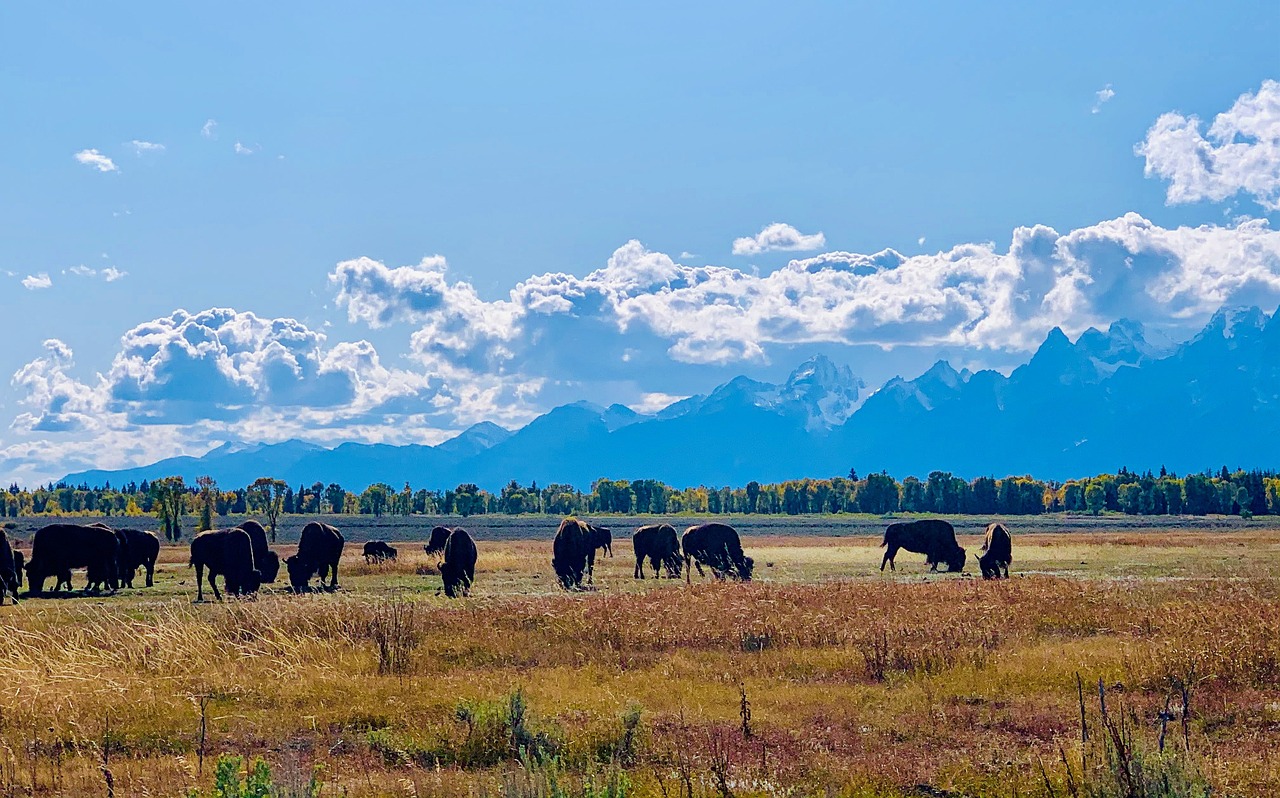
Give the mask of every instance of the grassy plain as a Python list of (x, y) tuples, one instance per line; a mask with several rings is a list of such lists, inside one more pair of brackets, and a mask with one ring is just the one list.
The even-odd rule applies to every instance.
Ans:
[[(106, 795), (106, 770), (116, 795), (210, 794), (217, 754), (262, 755), (272, 766), (279, 795), (304, 795), (318, 765), (323, 795), (550, 795), (553, 776), (571, 794), (605, 794), (625, 778), (630, 795), (1066, 796), (1106, 760), (1096, 686), (1105, 685), (1109, 724), (1149, 768), (1192, 766), (1221, 795), (1280, 795), (1280, 533), (1268, 524), (1225, 519), (1019, 519), (1015, 527), (1015, 578), (1003, 583), (925, 571), (921, 556), (901, 552), (896, 575), (879, 573), (881, 520), (852, 518), (734, 519), (758, 565), (751, 584), (633, 580), (629, 541), (619, 535), (614, 558), (598, 561), (594, 590), (570, 595), (556, 589), (550, 575), (550, 519), (466, 519), (481, 548), (474, 596), (454, 603), (436, 595), (440, 580), (419, 544), (401, 543), (397, 564), (365, 565), (358, 546), (365, 539), (421, 540), (434, 518), (379, 525), (341, 518), (348, 540), (339, 592), (294, 596), (266, 588), (256, 599), (195, 605), (185, 546), (165, 547), (156, 586), (107, 596), (27, 600), (0, 610), (0, 795)], [(958, 523), (962, 544), (976, 552), (979, 522)], [(1082, 751), (1080, 684), (1091, 738)], [(519, 748), (557, 765), (519, 763)], [(614, 530), (634, 528), (632, 519), (614, 519)], [(1155, 755), (1162, 724), (1167, 755)]]

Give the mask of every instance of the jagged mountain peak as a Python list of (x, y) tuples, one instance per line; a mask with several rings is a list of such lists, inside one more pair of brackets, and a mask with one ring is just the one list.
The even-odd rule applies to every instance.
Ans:
[(1209, 337), (1218, 337), (1229, 339), (1259, 331), (1267, 326), (1268, 316), (1257, 306), (1222, 307), (1213, 315), (1207, 325), (1197, 337), (1197, 341)]

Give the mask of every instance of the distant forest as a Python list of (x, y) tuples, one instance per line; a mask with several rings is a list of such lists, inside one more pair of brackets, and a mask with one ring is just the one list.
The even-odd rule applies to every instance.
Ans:
[(1260, 470), (1230, 472), (1226, 469), (1180, 477), (1164, 471), (1139, 473), (1128, 470), (1060, 483), (1026, 477), (963, 479), (938, 470), (923, 480), (911, 476), (899, 481), (883, 473), (816, 479), (802, 479), (770, 484), (751, 482), (742, 487), (696, 487), (677, 489), (655, 480), (596, 480), (587, 493), (567, 484), (521, 485), (513, 481), (496, 494), (469, 483), (444, 491), (376, 483), (356, 494), (335, 483), (291, 486), (267, 476), (250, 485), (225, 491), (207, 476), (188, 486), (180, 476), (116, 487), (57, 484), (29, 490), (14, 485), (0, 495), (0, 512), (9, 517), (44, 515), (157, 515), (167, 529), (187, 514), (198, 515), (204, 527), (216, 515), (258, 513), (273, 520), (283, 514), (460, 515), (497, 514), (759, 514), (910, 513), (1000, 515), (1031, 515), (1055, 512), (1195, 515), (1218, 514), (1247, 516), (1280, 513), (1280, 473)]

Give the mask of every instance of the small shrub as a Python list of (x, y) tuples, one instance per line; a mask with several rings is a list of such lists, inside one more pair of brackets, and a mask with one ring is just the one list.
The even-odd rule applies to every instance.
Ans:
[(378, 659), (377, 671), (379, 675), (404, 675), (410, 671), (412, 655), (420, 643), (422, 636), (418, 626), (414, 603), (402, 600), (393, 600), (376, 606), (369, 627), (369, 634), (376, 647)]

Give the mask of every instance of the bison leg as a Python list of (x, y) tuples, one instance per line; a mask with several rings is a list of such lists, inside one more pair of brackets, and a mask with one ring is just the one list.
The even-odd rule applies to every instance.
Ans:
[(146, 571), (146, 587), (153, 587), (154, 569), (154, 560), (149, 562), (145, 563)]
[(197, 564), (195, 565), (197, 580), (197, 603), (203, 602), (203, 594), (202, 590), (204, 578), (204, 564)]
[(880, 569), (883, 572), (885, 565), (888, 564), (891, 571), (896, 571), (895, 558), (899, 548), (896, 544), (889, 544), (883, 556), (882, 563)]
[[(208, 582), (213, 591), (217, 601), (222, 602), (223, 598), (218, 588), (216, 581), (216, 575), (211, 568), (208, 574)], [(231, 585), (228, 585), (228, 590), (230, 590)]]
[(595, 556), (595, 548), (592, 548), (587, 557), (587, 561), (586, 572), (588, 583), (593, 584), (593, 575)]
[(338, 588), (338, 561), (336, 558), (332, 564), (332, 572), (330, 584), (330, 588)]
[(637, 554), (636, 563), (633, 572), (633, 578), (644, 579), (644, 557)]

